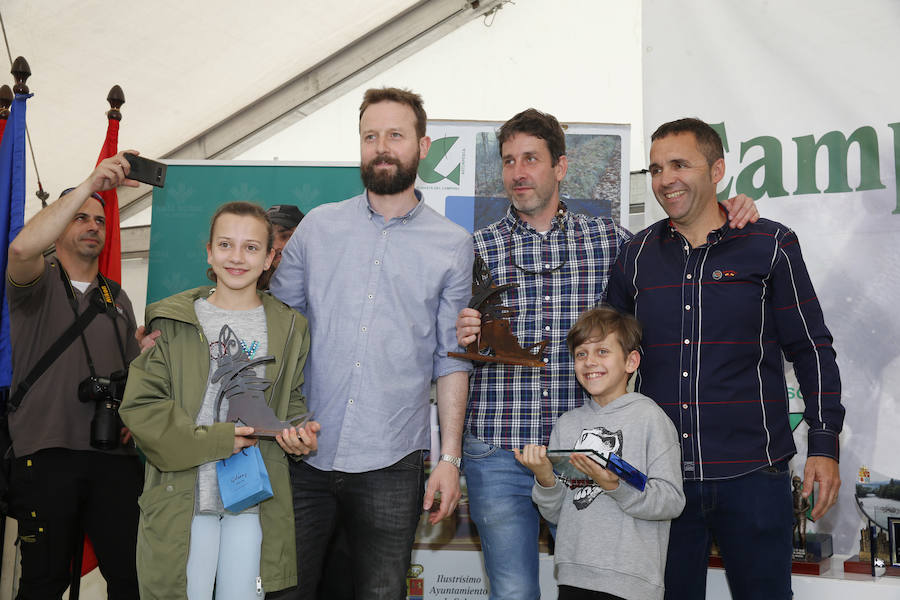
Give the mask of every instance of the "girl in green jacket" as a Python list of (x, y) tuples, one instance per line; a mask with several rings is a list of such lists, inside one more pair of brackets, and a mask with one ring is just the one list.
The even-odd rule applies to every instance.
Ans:
[[(152, 331), (161, 331), (154, 346), (133, 362), (120, 414), (148, 459), (144, 491), (139, 502), (141, 509), (137, 557), (141, 598), (212, 598), (214, 587), (217, 600), (262, 598), (264, 594), (296, 584), (293, 514), (287, 460), (296, 459), (316, 449), (318, 424), (311, 422), (302, 427), (285, 429), (273, 440), (253, 437), (253, 428), (223, 422), (228, 412), (228, 398), (219, 393), (223, 381), (215, 376), (224, 356), (275, 357), (252, 368), (269, 384), (264, 397), (279, 419), (286, 420), (306, 412), (300, 389), (309, 340), (305, 318), (268, 295), (256, 291), (257, 280), (274, 259), (272, 227), (261, 207), (243, 201), (222, 205), (213, 216), (207, 250), (210, 278), (217, 282), (217, 288), (200, 288), (174, 295), (147, 308), (147, 320)], [(259, 443), (275, 496), (237, 514), (225, 510), (219, 494), (215, 462)]]

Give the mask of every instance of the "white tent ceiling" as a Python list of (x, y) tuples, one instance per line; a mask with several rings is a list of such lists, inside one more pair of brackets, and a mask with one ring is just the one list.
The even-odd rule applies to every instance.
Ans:
[[(393, 65), (416, 50), (499, 4), (501, 0), (382, 0), (378, 2), (340, 0), (322, 3), (294, 0), (267, 0), (253, 4), (237, 0), (153, 1), (47, 0), (2, 0), (0, 10), (11, 57), (25, 56), (33, 73), (27, 83), (34, 96), (28, 103), (27, 123), (42, 184), (54, 199), (62, 188), (79, 183), (94, 165), (106, 132), (106, 95), (113, 84), (122, 86), (126, 98), (119, 138), (119, 149), (137, 148), (146, 156), (168, 158), (227, 158), (317, 109), (360, 80)], [(136, 193), (129, 190), (119, 196), (124, 218), (149, 203), (148, 189), (144, 186)], [(39, 209), (34, 165), (29, 160), (26, 218)], [(0, 82), (13, 83), (9, 74)]]

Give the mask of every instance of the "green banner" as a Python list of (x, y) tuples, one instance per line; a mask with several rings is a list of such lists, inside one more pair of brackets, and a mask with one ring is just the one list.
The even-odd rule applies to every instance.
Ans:
[(165, 187), (153, 190), (151, 234), (148, 273), (147, 304), (190, 288), (210, 283), (207, 277), (206, 245), (209, 238), (210, 219), (219, 205), (232, 201), (247, 201), (257, 203), (267, 208), (276, 204), (295, 204), (305, 213), (320, 204), (343, 200), (363, 192), (358, 166), (338, 166), (212, 162), (168, 165)]

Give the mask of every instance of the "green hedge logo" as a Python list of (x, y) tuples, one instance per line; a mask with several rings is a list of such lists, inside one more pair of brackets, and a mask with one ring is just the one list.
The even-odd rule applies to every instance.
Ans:
[(432, 142), (428, 155), (419, 163), (418, 174), (419, 178), (426, 183), (433, 184), (445, 179), (452, 181), (455, 184), (459, 185), (460, 181), (461, 163), (457, 163), (455, 167), (450, 173), (445, 175), (436, 171), (436, 167), (447, 155), (458, 139), (458, 136), (437, 139)]

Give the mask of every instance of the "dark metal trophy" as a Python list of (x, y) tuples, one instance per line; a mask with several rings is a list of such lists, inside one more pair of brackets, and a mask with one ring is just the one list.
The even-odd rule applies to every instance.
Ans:
[(481, 331), (476, 341), (469, 344), (465, 353), (449, 352), (449, 356), (476, 361), (535, 367), (543, 367), (542, 353), (547, 343), (545, 340), (526, 347), (521, 346), (517, 338), (512, 332), (508, 318), (514, 314), (514, 310), (500, 304), (500, 294), (518, 286), (513, 283), (498, 286), (494, 284), (489, 269), (482, 259), (476, 255), (473, 270), (472, 297), (468, 305), (481, 313)]
[(807, 514), (813, 506), (809, 498), (804, 498), (802, 494), (802, 479), (797, 475), (793, 475), (791, 479), (792, 483), (793, 513), (794, 517), (793, 540), (793, 560), (807, 560), (807, 534), (806, 530), (807, 520)]
[(221, 386), (215, 406), (216, 419), (219, 415), (222, 399), (227, 397), (229, 401), (226, 420), (255, 428), (252, 436), (274, 437), (282, 433), (282, 429), (288, 429), (305, 424), (312, 415), (308, 413), (296, 416), (291, 422), (284, 422), (277, 418), (271, 407), (266, 402), (264, 392), (271, 382), (263, 378), (257, 377), (253, 369), (256, 365), (273, 360), (275, 356), (265, 356), (253, 359), (248, 356), (232, 329), (226, 324), (220, 332), (218, 344), (222, 352), (217, 358), (217, 368), (210, 380), (214, 383), (221, 380)]
[(807, 532), (807, 522), (811, 520), (811, 512), (815, 503), (815, 495), (804, 498), (802, 493), (803, 481), (799, 475), (791, 475), (794, 523), (792, 534), (792, 573), (818, 575), (830, 568), (830, 558), (833, 554), (832, 534), (821, 532)]

